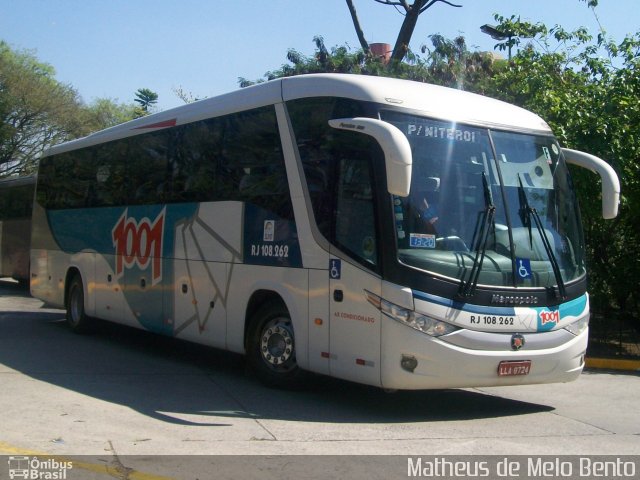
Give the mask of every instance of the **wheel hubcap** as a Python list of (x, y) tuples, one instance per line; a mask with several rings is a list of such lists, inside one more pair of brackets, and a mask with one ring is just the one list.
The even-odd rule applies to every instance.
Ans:
[(288, 319), (280, 318), (276, 318), (268, 323), (262, 331), (261, 340), (261, 354), (264, 361), (273, 368), (277, 368), (282, 366), (288, 362), (294, 355), (294, 346), (293, 337)]

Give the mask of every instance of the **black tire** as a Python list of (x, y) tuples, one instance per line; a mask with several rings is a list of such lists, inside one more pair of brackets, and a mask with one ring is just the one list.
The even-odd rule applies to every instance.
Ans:
[(300, 388), (305, 373), (297, 365), (294, 333), (289, 312), (281, 302), (270, 302), (261, 307), (251, 319), (249, 334), (247, 345), (247, 357), (249, 366), (261, 382), (270, 387), (287, 388)]
[(66, 311), (66, 319), (69, 326), (74, 333), (86, 333), (91, 331), (93, 324), (93, 319), (86, 314), (84, 306), (84, 290), (82, 280), (80, 275), (75, 275), (70, 282), (67, 294)]

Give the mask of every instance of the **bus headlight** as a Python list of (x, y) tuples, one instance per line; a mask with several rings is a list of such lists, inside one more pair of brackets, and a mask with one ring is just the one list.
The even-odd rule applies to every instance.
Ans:
[(412, 317), (410, 321), (405, 323), (411, 327), (428, 334), (428, 335), (436, 337), (448, 334), (459, 329), (459, 328), (455, 326), (424, 315), (419, 314), (412, 312)]
[(450, 324), (425, 315), (420, 314), (399, 306), (380, 297), (366, 290), (367, 300), (383, 313), (394, 320), (431, 336), (436, 337), (452, 333), (460, 328)]
[(581, 333), (585, 331), (589, 324), (590, 315), (588, 314), (582, 318), (577, 321), (570, 324), (564, 327), (564, 329), (577, 336), (581, 334)]

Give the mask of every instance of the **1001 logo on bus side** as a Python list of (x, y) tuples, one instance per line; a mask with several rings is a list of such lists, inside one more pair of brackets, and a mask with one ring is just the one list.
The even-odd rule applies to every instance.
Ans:
[(128, 209), (125, 209), (112, 231), (112, 238), (116, 256), (116, 276), (121, 278), (125, 268), (131, 268), (135, 265), (143, 271), (151, 265), (152, 284), (158, 283), (162, 278), (161, 263), (163, 230), (165, 217), (165, 208), (160, 212), (153, 222), (148, 218), (144, 218), (139, 221), (132, 217), (128, 217)]

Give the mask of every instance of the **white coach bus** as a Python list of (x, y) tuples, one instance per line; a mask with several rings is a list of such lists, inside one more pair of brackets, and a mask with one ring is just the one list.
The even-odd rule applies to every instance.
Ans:
[(96, 317), (244, 354), (259, 377), (271, 386), (297, 383), (305, 370), (390, 389), (422, 389), (573, 381), (583, 369), (589, 318), (584, 244), (579, 211), (566, 163), (574, 163), (598, 172), (602, 180), (604, 217), (616, 216), (620, 184), (607, 163), (590, 155), (561, 148), (544, 120), (523, 109), (478, 95), (420, 83), (378, 77), (324, 74), (280, 79), (129, 122), (50, 149), (41, 162), (33, 215), (31, 266), (31, 294), (49, 303), (66, 307), (70, 327), (82, 332)]

